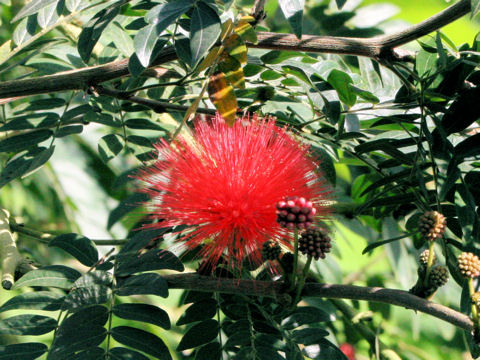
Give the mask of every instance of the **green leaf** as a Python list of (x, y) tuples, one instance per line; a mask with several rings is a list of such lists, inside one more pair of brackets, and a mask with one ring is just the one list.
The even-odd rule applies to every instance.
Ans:
[(112, 329), (111, 332), (113, 338), (120, 343), (141, 351), (153, 356), (159, 360), (170, 360), (172, 359), (168, 349), (162, 340), (157, 336), (145, 331), (127, 326), (120, 326)]
[(200, 0), (193, 9), (191, 20), (190, 42), (191, 58), (191, 65), (193, 68), (216, 42), (221, 32), (221, 22), (218, 15), (210, 6)]
[(318, 146), (312, 145), (311, 148), (313, 155), (319, 162), (319, 167), (323, 174), (334, 188), (336, 184), (336, 172), (333, 160), (326, 150)]
[(123, 246), (118, 255), (122, 256), (129, 253), (137, 255), (136, 253), (140, 250), (146, 247), (151, 241), (162, 238), (163, 235), (171, 230), (170, 226), (165, 228), (151, 229), (143, 229), (138, 231), (134, 233), (134, 236), (130, 238), (128, 242)]
[(92, 122), (101, 124), (116, 128), (120, 128), (122, 125), (120, 121), (118, 121), (111, 116), (113, 115), (103, 113), (99, 113), (92, 111), (85, 114), (84, 121), (88, 123), (88, 122)]
[(97, 346), (102, 343), (106, 336), (107, 332), (104, 326), (108, 319), (108, 309), (104, 306), (98, 305), (94, 305), (79, 310), (64, 320), (58, 329), (47, 358), (49, 360), (62, 360), (69, 359), (73, 353)]
[(167, 313), (162, 309), (156, 306), (148, 304), (127, 303), (123, 304), (118, 304), (114, 306), (112, 310), (114, 315), (123, 319), (140, 321), (148, 323), (159, 326), (167, 330), (170, 329), (170, 321)]
[(480, 0), (471, 0), (471, 18), (475, 17), (480, 11)]
[(183, 36), (182, 37), (178, 36), (180, 37), (175, 41), (175, 50), (177, 54), (178, 58), (186, 64), (190, 65), (191, 63), (191, 58), (190, 41), (189, 39)]
[(291, 339), (295, 342), (301, 344), (308, 345), (312, 345), (316, 344), (320, 341), (325, 337), (329, 335), (329, 332), (323, 329), (319, 328), (306, 328), (299, 330), (293, 330)]
[(45, 334), (55, 329), (57, 322), (56, 320), (50, 317), (38, 315), (28, 314), (24, 314), (11, 317), (6, 319), (0, 320), (0, 335), (40, 335)]
[(39, 10), (37, 17), (37, 21), (41, 28), (45, 28), (56, 23), (63, 9), (63, 2), (59, 1), (48, 5)]
[(69, 135), (78, 134), (82, 133), (83, 129), (83, 125), (71, 125), (69, 126), (64, 126), (57, 130), (56, 134), (55, 132), (55, 137), (57, 138), (61, 138)]
[(131, 135), (127, 136), (127, 142), (133, 144), (147, 148), (155, 148), (153, 143), (151, 139), (147, 137), (134, 135)]
[(278, 64), (293, 57), (302, 57), (306, 54), (300, 52), (284, 51), (278, 50), (274, 50), (268, 52), (260, 57), (261, 61), (265, 64)]
[(149, 10), (145, 17), (146, 21), (151, 24), (161, 24), (164, 29), (169, 25), (176, 21), (176, 19), (189, 10), (193, 6), (194, 1), (190, 0), (175, 0), (168, 3), (158, 5)]
[(211, 298), (209, 299), (202, 300), (191, 305), (179, 319), (177, 322), (176, 326), (184, 325), (190, 323), (208, 319), (212, 318), (216, 314), (217, 310), (217, 301)]
[(73, 12), (78, 11), (88, 6), (89, 4), (88, 2), (81, 0), (66, 0), (65, 3), (65, 5), (68, 10), (68, 11)]
[(143, 68), (147, 68), (149, 66), (153, 51), (158, 39), (160, 34), (157, 30), (157, 25), (150, 24), (138, 31), (134, 38), (134, 45), (136, 57)]
[(75, 354), (70, 357), (69, 356), (69, 360), (104, 360), (105, 358), (105, 350), (101, 348), (97, 347), (95, 347), (80, 352)]
[(177, 0), (168, 3), (157, 5), (150, 10), (145, 17), (145, 20), (150, 24), (138, 31), (134, 39), (134, 46), (137, 57), (142, 66), (145, 68), (149, 66), (155, 46), (160, 35), (167, 27), (175, 22), (179, 17), (190, 9), (193, 3), (191, 0)]
[(194, 348), (207, 343), (213, 340), (218, 336), (219, 326), (217, 320), (209, 319), (197, 324), (196, 324), (189, 329), (182, 338), (177, 348), (177, 351), (182, 351), (187, 349)]
[(12, 40), (10, 39), (3, 43), (0, 47), (0, 64), (1, 64), (6, 60), (8, 59), (11, 52), (12, 42)]
[(111, 290), (109, 287), (102, 285), (90, 285), (92, 286), (82, 287), (72, 289), (66, 297), (64, 303), (62, 307), (63, 310), (67, 310), (73, 312), (82, 307), (90, 305), (103, 304), (107, 303), (111, 297)]
[(143, 205), (149, 198), (148, 194), (139, 192), (135, 192), (135, 193), (121, 201), (115, 209), (113, 209), (109, 215), (107, 225), (107, 229), (110, 229), (116, 222), (122, 218), (127, 214), (138, 207)]
[(459, 96), (450, 106), (441, 121), (441, 125), (447, 136), (453, 133), (459, 132), (464, 130), (477, 120), (480, 118), (480, 110), (478, 106), (476, 106), (479, 98), (480, 98), (480, 87), (474, 87), (462, 91)]
[(143, 295), (148, 294), (160, 296), (165, 298), (168, 297), (168, 286), (166, 281), (160, 275), (153, 273), (148, 273), (139, 275), (126, 278), (128, 279), (121, 281), (119, 278), (117, 286), (116, 294), (120, 296), (139, 295)]
[(75, 281), (72, 288), (88, 287), (94, 285), (104, 285), (111, 286), (113, 279), (113, 275), (107, 271), (99, 270), (95, 270), (85, 274)]
[(17, 152), (31, 148), (44, 141), (48, 139), (52, 136), (53, 132), (50, 130), (37, 130), (25, 134), (17, 135), (10, 137), (0, 141), (0, 152)]
[(221, 358), (222, 352), (221, 345), (217, 342), (212, 342), (205, 345), (198, 349), (195, 358), (195, 360), (220, 360)]
[(90, 58), (91, 54), (102, 33), (110, 22), (119, 14), (120, 8), (127, 0), (120, 0), (106, 8), (103, 9), (92, 18), (83, 29), (78, 39), (77, 49), (82, 59), (87, 63)]
[(352, 85), (350, 88), (355, 94), (364, 100), (373, 104), (378, 104), (380, 101), (377, 96), (370, 92), (365, 90), (363, 90)]
[(260, 76), (261, 79), (266, 81), (275, 80), (279, 79), (280, 78), (284, 76), (280, 73), (276, 71), (272, 70), (267, 70), (263, 72), (262, 72)]
[(111, 26), (111, 30), (113, 34), (112, 39), (114, 43), (116, 48), (119, 50), (122, 55), (126, 57), (130, 57), (134, 53), (135, 49), (134, 50), (133, 40), (130, 36), (116, 20)]
[(413, 236), (416, 233), (407, 233), (409, 234), (404, 234), (390, 239), (378, 241), (370, 244), (362, 251), (362, 255), (372, 251), (373, 250), (378, 247), (407, 237)]
[(250, 329), (247, 330), (237, 331), (229, 336), (228, 339), (225, 344), (225, 348), (228, 349), (232, 349), (236, 347), (243, 347), (251, 344), (251, 333)]
[[(257, 346), (255, 347), (259, 360), (282, 360), (285, 358), (280, 355), (279, 354), (277, 350), (268, 346)], [(303, 360), (302, 356), (299, 360)], [(287, 351), (287, 356), (288, 356), (288, 352)], [(286, 358), (289, 359), (288, 357)]]
[(182, 302), (183, 304), (187, 304), (196, 302), (212, 298), (212, 293), (200, 291), (189, 290), (184, 297)]
[(293, 311), (290, 315), (283, 319), (281, 325), (286, 329), (293, 329), (302, 325), (315, 323), (320, 322), (331, 321), (333, 320), (330, 314), (319, 308), (307, 306), (308, 307), (299, 307)]
[(304, 351), (306, 355), (310, 358), (317, 359), (334, 360), (332, 359), (339, 360), (348, 360), (348, 358), (344, 355), (342, 351), (329, 341), (325, 339), (321, 339), (318, 344), (312, 345), (314, 346), (309, 346), (305, 347)]
[(93, 241), (83, 236), (73, 233), (63, 234), (56, 237), (49, 242), (48, 245), (50, 247), (54, 246), (62, 249), (74, 257), (84, 265), (89, 267), (94, 265), (98, 260), (98, 252)]
[(55, 109), (60, 107), (65, 106), (65, 100), (61, 98), (51, 98), (47, 99), (42, 99), (34, 100), (28, 103), (28, 106), (21, 112), (33, 111), (44, 110), (48, 110)]
[(146, 356), (136, 351), (129, 349), (120, 347), (116, 347), (109, 350), (111, 360), (150, 360)]
[(57, 293), (46, 291), (40, 291), (36, 292), (29, 292), (18, 295), (10, 299), (3, 304), (0, 308), (0, 312), (17, 309), (31, 309), (47, 311), (55, 311), (60, 309), (64, 299), (64, 295)]
[(477, 232), (478, 218), (476, 211), (476, 206), (475, 201), (467, 187), (462, 184), (457, 184), (457, 190), (455, 193), (455, 209), (458, 220), (461, 226), (463, 235), (463, 239), (468, 243), (472, 243), (474, 239)]
[(356, 94), (352, 89), (351, 85), (353, 81), (350, 76), (346, 73), (342, 71), (334, 69), (330, 73), (327, 80), (330, 85), (337, 91), (340, 101), (347, 105), (349, 107), (353, 106), (356, 102)]
[(130, 255), (117, 257), (119, 264), (116, 271), (116, 276), (125, 276), (140, 272), (156, 270), (169, 269), (179, 271), (183, 271), (184, 267), (180, 260), (171, 252), (165, 250), (153, 249), (141, 255), (130, 256)]
[(125, 121), (125, 126), (132, 129), (147, 130), (158, 130), (165, 131), (165, 129), (161, 126), (156, 123), (145, 118), (136, 118), (132, 119), (129, 119)]
[(25, 17), (32, 15), (36, 13), (50, 4), (59, 1), (57, 0), (32, 0), (32, 1), (26, 4), (17, 14), (11, 21), (13, 23)]
[(70, 289), (73, 284), (81, 275), (78, 271), (66, 266), (58, 265), (44, 266), (40, 269), (29, 271), (17, 281), (14, 283), (13, 289), (19, 288), (25, 286), (39, 286), (52, 287), (66, 289)]
[(102, 160), (105, 164), (112, 159), (121, 152), (124, 147), (124, 141), (122, 137), (116, 134), (109, 134), (102, 137), (98, 144), (98, 148), (99, 154)]
[(108, 271), (96, 270), (85, 274), (75, 281), (69, 293), (66, 297), (63, 304), (62, 309), (71, 311), (75, 311), (79, 308), (89, 305), (100, 304), (106, 303), (111, 298), (111, 291), (110, 286), (113, 280), (113, 276)]
[(4, 345), (0, 345), (0, 360), (33, 360), (44, 354), (48, 349), (46, 345), (41, 343), (26, 342), (21, 344)]
[(39, 148), (40, 151), (32, 151), (17, 158), (7, 163), (0, 175), (0, 188), (7, 184), (11, 181), (17, 178), (21, 177), (25, 177), (33, 173), (39, 169), (49, 160), (53, 153), (55, 148), (54, 146), (46, 149), (44, 148)]
[(468, 157), (480, 155), (480, 134), (476, 134), (471, 136), (470, 136), (455, 146), (455, 157), (460, 161)]
[(431, 75), (437, 71), (437, 53), (432, 53), (424, 50), (420, 50), (415, 58), (415, 67), (417, 71), (419, 76)]
[(302, 35), (303, 7), (304, 9), (305, 1), (303, 0), (279, 0), (279, 4), (283, 13), (290, 24), (296, 36), (300, 39)]
[(35, 33), (36, 26), (36, 21), (34, 17), (29, 17), (22, 20), (16, 27), (12, 35), (13, 40), (16, 45), (20, 45), (30, 39)]
[(342, 9), (344, 5), (347, 1), (348, 0), (335, 0), (338, 8), (340, 10)]

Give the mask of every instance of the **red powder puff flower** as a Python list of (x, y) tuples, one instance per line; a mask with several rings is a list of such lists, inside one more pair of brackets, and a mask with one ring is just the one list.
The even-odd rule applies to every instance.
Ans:
[(345, 343), (340, 346), (340, 349), (348, 359), (349, 360), (355, 360), (355, 349), (352, 345), (348, 343)]
[(307, 146), (302, 145), (284, 128), (277, 127), (272, 119), (260, 119), (255, 115), (250, 119), (246, 116), (229, 128), (218, 114), (210, 122), (196, 121), (194, 139), (181, 138), (170, 144), (163, 141), (156, 146), (160, 158), (138, 176), (147, 184), (151, 199), (151, 217), (163, 219), (160, 226), (189, 225), (188, 229), (181, 233), (180, 240), (188, 250), (201, 246), (199, 255), (207, 265), (216, 265), (223, 254), (231, 266), (240, 266), (246, 255), (257, 264), (262, 263), (260, 250), (265, 240), (276, 239), (289, 247), (290, 236), (277, 222), (276, 204), (287, 196), (303, 197), (313, 202), (317, 208), (317, 216), (325, 215), (328, 207), (318, 205), (327, 193), (325, 181), (318, 171), (318, 164), (312, 157)]

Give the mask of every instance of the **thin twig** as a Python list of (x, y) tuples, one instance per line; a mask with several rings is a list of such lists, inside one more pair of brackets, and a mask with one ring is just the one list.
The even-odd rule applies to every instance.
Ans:
[[(48, 233), (41, 232), (24, 226), (15, 222), (13, 217), (10, 217), (10, 228), (12, 232), (16, 232), (23, 235), (33, 238), (43, 243), (48, 244), (52, 239), (56, 237), (56, 235)], [(124, 245), (129, 239), (91, 239), (97, 246), (109, 246)]]
[[(127, 100), (131, 102), (145, 106), (151, 109), (156, 113), (175, 112), (184, 112), (188, 110), (189, 106), (183, 105), (174, 104), (166, 102), (135, 96), (130, 92), (125, 92), (100, 86), (92, 86), (94, 92), (100, 95), (104, 95), (112, 97), (123, 100)], [(214, 115), (216, 110), (214, 109), (198, 108), (196, 112), (199, 113), (211, 115)]]

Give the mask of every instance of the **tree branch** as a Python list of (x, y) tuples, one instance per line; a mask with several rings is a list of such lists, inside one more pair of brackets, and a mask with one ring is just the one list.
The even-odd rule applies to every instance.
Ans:
[[(450, 323), (456, 326), (469, 331), (473, 331), (473, 323), (468, 316), (445, 306), (435, 303), (413, 295), (405, 291), (375, 287), (364, 287), (349, 285), (306, 283), (302, 293), (303, 296), (337, 299), (363, 300), (390, 304), (407, 308), (425, 313)], [(279, 282), (217, 278), (199, 275), (195, 273), (179, 274), (165, 275), (164, 277), (171, 289), (184, 289), (209, 292), (216, 291), (224, 293), (250, 295), (254, 296), (275, 297), (281, 293), (283, 284)]]
[[(247, 43), (248, 46), (254, 48), (309, 52), (346, 54), (373, 58), (377, 60), (388, 59), (398, 59), (403, 56), (394, 48), (419, 38), (448, 24), (468, 13), (471, 9), (470, 0), (461, 0), (443, 11), (420, 23), (394, 34), (380, 36), (368, 39), (324, 36), (304, 35), (300, 41), (292, 34), (257, 32), (258, 44)], [(21, 96), (70, 90), (83, 90), (90, 86), (98, 84), (121, 77), (129, 75), (128, 66), (128, 59), (121, 60), (98, 66), (83, 68), (35, 78), (7, 81), (0, 84), (0, 99)], [(152, 66), (157, 66), (176, 59), (175, 49), (171, 46), (163, 49), (160, 56), (156, 58)]]
[[(94, 85), (125, 76), (130, 75), (128, 68), (129, 59), (119, 60), (102, 65), (72, 70), (34, 78), (7, 81), (0, 84), (0, 98), (4, 98), (54, 92), (58, 91), (75, 90), (86, 90), (89, 86)], [(164, 63), (175, 60), (177, 58), (174, 47), (166, 47), (155, 60), (152, 66), (157, 66)]]
[(471, 10), (471, 0), (461, 0), (435, 15), (425, 20), (402, 31), (389, 35), (384, 35), (377, 38), (377, 40), (382, 44), (383, 48), (392, 48), (403, 45), (439, 29), (444, 26), (449, 24), (469, 13)]

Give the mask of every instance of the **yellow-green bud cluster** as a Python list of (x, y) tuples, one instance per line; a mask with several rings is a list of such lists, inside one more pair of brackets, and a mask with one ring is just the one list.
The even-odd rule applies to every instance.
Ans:
[[(426, 249), (419, 255), (419, 259), (420, 265), (426, 267), (428, 263), (429, 254), (429, 250), (427, 249)], [(436, 262), (436, 256), (434, 252), (433, 257), (433, 261), (431, 265), (434, 265)]]
[(420, 232), (425, 239), (429, 241), (434, 241), (437, 239), (442, 237), (445, 232), (446, 228), (446, 220), (443, 215), (436, 211), (428, 211), (423, 214), (420, 218), (418, 227)]
[(472, 253), (468, 252), (463, 252), (458, 257), (458, 263), (459, 269), (462, 275), (466, 277), (473, 278), (480, 276), (480, 260), (477, 256)]
[(478, 307), (480, 307), (480, 292), (475, 292), (475, 293), (471, 295), (471, 299), (473, 304), (474, 304)]

